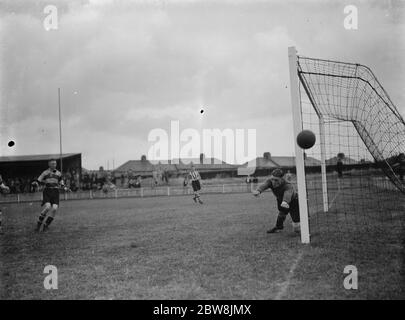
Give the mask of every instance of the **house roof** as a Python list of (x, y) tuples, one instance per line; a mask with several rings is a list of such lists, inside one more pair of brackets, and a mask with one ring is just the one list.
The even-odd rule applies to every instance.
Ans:
[[(295, 167), (295, 157), (293, 156), (275, 156), (270, 158), (281, 167)], [(312, 157), (306, 156), (305, 159), (305, 166), (317, 166), (321, 165), (321, 161), (317, 159)]]
[(181, 159), (175, 159), (171, 162), (174, 163), (179, 163), (177, 164), (176, 165), (177, 169), (182, 170), (189, 170), (192, 163), (195, 166), (197, 170), (202, 170), (209, 169), (207, 170), (222, 169), (236, 169), (237, 167), (236, 165), (232, 165), (225, 162), (216, 158), (205, 158), (203, 159), (203, 163), (200, 163), (200, 158), (185, 158)]
[[(342, 163), (345, 165), (355, 164), (359, 163), (359, 162), (355, 160), (350, 158), (351, 157), (345, 157), (342, 159)], [(326, 165), (336, 165), (337, 163), (338, 157), (336, 156), (326, 160)]]
[(80, 153), (66, 153), (61, 155), (63, 156), (61, 158), (60, 154), (48, 154), (28, 155), (7, 156), (1, 156), (0, 158), (0, 162), (11, 162), (30, 161), (46, 161), (52, 159), (58, 159), (63, 158), (61, 159), (68, 158), (74, 156), (79, 156), (82, 154)]
[(256, 166), (259, 168), (274, 168), (280, 166), (277, 163), (272, 160), (272, 158), (269, 159), (261, 157), (257, 157), (256, 160)]
[(192, 162), (197, 170), (203, 171), (206, 170), (223, 170), (236, 169), (237, 166), (228, 164), (223, 161), (213, 158), (204, 158), (202, 165), (199, 158), (188, 158), (186, 159), (176, 159), (166, 162), (162, 163), (158, 162), (158, 163), (153, 162), (153, 163), (148, 160), (130, 160), (118, 167), (115, 171), (121, 171), (125, 172), (131, 170), (135, 172), (151, 172), (159, 169), (167, 171), (172, 171), (189, 170)]
[(269, 168), (269, 169), (278, 167), (279, 165), (275, 162), (273, 160), (262, 157), (257, 157), (256, 159), (252, 160), (241, 165), (240, 168), (247, 168), (249, 163), (252, 168), (252, 163), (256, 162), (255, 164), (257, 169), (258, 168), (264, 169)]
[(114, 170), (117, 171), (127, 171), (131, 170), (136, 171), (153, 171), (154, 168), (152, 164), (147, 160), (129, 160)]
[[(270, 169), (280, 167), (295, 167), (295, 157), (293, 156), (271, 156), (270, 158), (258, 157), (256, 159), (256, 168), (261, 169)], [(312, 157), (306, 157), (305, 164), (307, 166), (319, 166), (321, 161), (317, 159)], [(247, 167), (248, 163), (244, 163), (241, 167)]]
[(295, 165), (295, 157), (291, 156), (272, 156), (271, 158), (274, 163), (276, 163), (277, 166), (284, 167), (294, 167)]
[(319, 166), (321, 165), (321, 161), (318, 159), (312, 157), (308, 157), (308, 155), (305, 159), (305, 166)]

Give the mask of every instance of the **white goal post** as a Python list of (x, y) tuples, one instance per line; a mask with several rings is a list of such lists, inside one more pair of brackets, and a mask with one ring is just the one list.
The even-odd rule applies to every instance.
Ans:
[(304, 151), (298, 145), (296, 141), (296, 137), (303, 130), (299, 87), (299, 80), (297, 72), (297, 53), (295, 47), (289, 47), (288, 50), (290, 79), (290, 93), (292, 110), (295, 151), (295, 159), (297, 180), (298, 190), (300, 218), (301, 236), (301, 243), (310, 243), (309, 223), (308, 214), (307, 196), (305, 174)]
[[(295, 47), (288, 47), (291, 104), (292, 110), (296, 168), (301, 226), (301, 243), (310, 243), (310, 228), (315, 233), (321, 232), (334, 224), (346, 224), (347, 229), (354, 228), (360, 218), (367, 222), (366, 214), (373, 218), (377, 215), (393, 218), (393, 212), (403, 212), (403, 197), (405, 193), (405, 121), (370, 68), (362, 64), (321, 59), (298, 55)], [(304, 150), (298, 146), (296, 138), (303, 129), (311, 130), (317, 136), (317, 142), (311, 149)]]
[[(351, 225), (356, 223), (355, 219), (359, 217), (359, 212), (373, 214), (392, 212), (401, 208), (402, 204), (395, 202), (405, 194), (405, 121), (371, 70), (366, 66), (356, 63), (344, 62), (313, 58), (298, 55), (295, 47), (288, 47), (290, 88), (294, 135), (295, 155), (301, 226), (301, 242), (310, 243), (310, 233), (309, 214), (311, 214), (311, 229), (317, 224), (321, 228), (320, 219), (327, 223), (325, 219), (334, 217), (336, 224), (339, 217)], [(295, 138), (304, 128), (312, 130), (318, 138), (316, 145), (309, 150), (300, 149)], [(360, 203), (361, 207), (357, 205), (354, 211), (353, 203)], [(328, 204), (328, 195), (333, 198)]]

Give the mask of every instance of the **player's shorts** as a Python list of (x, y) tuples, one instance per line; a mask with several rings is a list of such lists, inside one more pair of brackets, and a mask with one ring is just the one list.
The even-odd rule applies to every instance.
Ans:
[(198, 180), (193, 180), (192, 183), (192, 187), (194, 192), (199, 191), (201, 188), (200, 181)]
[(52, 205), (54, 204), (59, 205), (59, 189), (55, 188), (45, 188), (43, 191), (43, 196), (42, 207), (45, 203), (49, 203)]
[(295, 222), (300, 222), (299, 207), (298, 196), (295, 196), (291, 201), (289, 204), (289, 209), (284, 209), (286, 208), (281, 207), (282, 200), (278, 199), (277, 198), (278, 209), (279, 211), (287, 214), (290, 213), (292, 221)]

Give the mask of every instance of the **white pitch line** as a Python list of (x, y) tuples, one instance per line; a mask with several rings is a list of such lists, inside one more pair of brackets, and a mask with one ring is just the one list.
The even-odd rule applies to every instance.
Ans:
[(340, 180), (337, 180), (338, 188), (338, 190), (331, 202), (329, 203), (328, 208), (329, 209), (330, 209), (335, 201), (341, 190), (341, 187)]
[(275, 298), (275, 300), (279, 300), (283, 297), (287, 290), (290, 284), (292, 278), (294, 274), (296, 268), (303, 255), (303, 251), (300, 251), (300, 252), (292, 265), (290, 269), (286, 279), (281, 285), (281, 287)]
[(340, 192), (340, 190), (337, 191), (339, 192), (337, 192), (332, 200), (329, 205), (329, 210), (331, 208), (336, 199)]

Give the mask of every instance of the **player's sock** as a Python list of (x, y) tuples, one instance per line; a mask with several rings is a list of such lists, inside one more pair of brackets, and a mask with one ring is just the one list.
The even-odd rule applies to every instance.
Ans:
[(276, 227), (279, 229), (283, 229), (283, 225), (286, 218), (286, 215), (279, 213), (278, 217), (277, 218)]
[(49, 226), (52, 222), (54, 219), (53, 217), (49, 216), (46, 220), (45, 222), (45, 226), (48, 227), (49, 227)]
[(41, 224), (42, 224), (46, 216), (46, 213), (42, 214), (42, 212), (38, 218), (38, 223)]
[(46, 212), (41, 212), (41, 213), (38, 218), (37, 226), (37, 230), (39, 230), (46, 216)]

